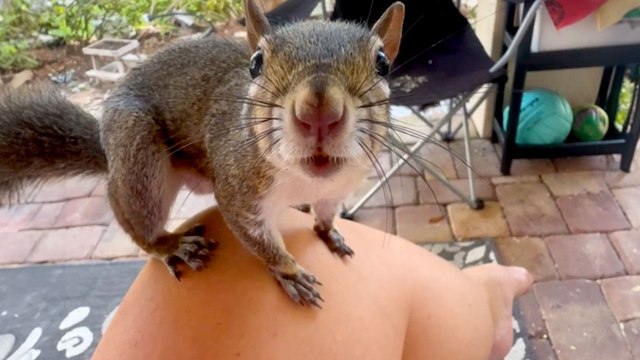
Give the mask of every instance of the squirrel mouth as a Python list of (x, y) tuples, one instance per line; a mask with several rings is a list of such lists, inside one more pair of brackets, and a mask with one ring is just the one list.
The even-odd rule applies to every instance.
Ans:
[(344, 162), (344, 158), (334, 157), (330, 156), (323, 152), (318, 152), (309, 157), (303, 159), (302, 164), (306, 171), (315, 177), (325, 177), (329, 176), (337, 171), (341, 166)]

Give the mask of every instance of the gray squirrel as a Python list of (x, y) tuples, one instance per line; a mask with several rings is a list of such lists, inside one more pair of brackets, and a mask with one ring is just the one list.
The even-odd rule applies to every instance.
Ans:
[(310, 203), (315, 215), (314, 231), (332, 252), (342, 257), (354, 255), (332, 223), (339, 207), (370, 172), (390, 120), (389, 86), (385, 78), (399, 49), (405, 8), (399, 1), (391, 5), (371, 29), (356, 23), (309, 20), (272, 28), (254, 0), (245, 0), (247, 43), (235, 42), (214, 36), (169, 46), (130, 71), (106, 101), (101, 122), (69, 102), (59, 93), (40, 84), (0, 93), (0, 200), (12, 201), (25, 186), (39, 181), (82, 174), (106, 175), (108, 198), (117, 222), (143, 250), (164, 262), (175, 277), (180, 279), (179, 263), (184, 262), (195, 271), (204, 268), (216, 245), (215, 239), (205, 239), (202, 225), (181, 233), (165, 231), (170, 209), (180, 188), (185, 185), (200, 193), (214, 192), (225, 221), (240, 241), (265, 263), (289, 297), (300, 304), (320, 306), (321, 296), (315, 287), (320, 284), (316, 277), (300, 266), (287, 251), (277, 227), (277, 218), (287, 207)]

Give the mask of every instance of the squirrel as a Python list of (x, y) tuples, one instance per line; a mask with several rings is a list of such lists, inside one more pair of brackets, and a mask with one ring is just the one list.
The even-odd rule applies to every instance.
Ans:
[(43, 86), (28, 86), (0, 94), (0, 199), (11, 201), (29, 184), (55, 178), (85, 174), (106, 175), (108, 200), (118, 223), (145, 252), (164, 262), (173, 276), (180, 280), (179, 264), (183, 262), (195, 271), (205, 267), (216, 246), (215, 239), (205, 239), (202, 225), (180, 233), (164, 230), (170, 210), (180, 188), (185, 185), (200, 193), (213, 192), (226, 223), (242, 243), (264, 262), (287, 295), (298, 304), (320, 306), (319, 281), (288, 253), (276, 225), (278, 217), (288, 206), (310, 204), (315, 216), (314, 231), (332, 252), (343, 258), (354, 254), (332, 223), (339, 207), (372, 170), (390, 119), (390, 88), (385, 78), (399, 50), (405, 6), (400, 2), (393, 3), (370, 29), (362, 24), (338, 21), (306, 20), (272, 28), (254, 0), (244, 0), (247, 41), (235, 41), (214, 35), (168, 46), (129, 71), (106, 100), (101, 121), (67, 101), (61, 94)]

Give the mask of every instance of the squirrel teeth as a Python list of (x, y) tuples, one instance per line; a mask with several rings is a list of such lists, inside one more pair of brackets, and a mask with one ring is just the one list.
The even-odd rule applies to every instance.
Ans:
[(324, 166), (328, 165), (331, 161), (331, 159), (329, 156), (325, 155), (313, 155), (311, 159), (313, 164), (316, 166)]
[(331, 156), (325, 153), (316, 153), (302, 160), (302, 164), (304, 164), (304, 168), (314, 177), (325, 177), (329, 176), (339, 170), (346, 160), (344, 158), (336, 157)]

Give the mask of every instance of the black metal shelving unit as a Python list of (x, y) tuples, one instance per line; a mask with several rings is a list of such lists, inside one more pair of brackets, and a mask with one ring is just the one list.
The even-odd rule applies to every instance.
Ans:
[[(547, 158), (610, 154), (621, 154), (621, 169), (628, 172), (633, 158), (640, 131), (640, 96), (638, 96), (638, 82), (635, 83), (634, 94), (628, 116), (620, 132), (613, 123), (618, 109), (618, 96), (626, 70), (637, 66), (640, 61), (640, 45), (627, 45), (533, 53), (530, 51), (533, 32), (533, 25), (526, 32), (517, 50), (512, 86), (509, 115), (507, 121), (507, 131), (504, 130), (502, 113), (505, 95), (505, 84), (501, 83), (498, 88), (493, 126), (493, 141), (502, 144), (501, 171), (505, 176), (510, 173), (512, 161), (516, 159), (529, 158)], [(604, 69), (597, 97), (594, 102), (608, 113), (610, 120), (609, 130), (603, 140), (591, 142), (579, 142), (569, 138), (565, 143), (553, 145), (523, 145), (515, 143), (521, 101), (527, 74), (534, 71), (556, 70), (586, 67), (603, 67)], [(508, 3), (503, 52), (508, 47), (517, 29), (515, 24), (516, 4)], [(533, 0), (524, 0), (524, 12), (528, 12)]]

